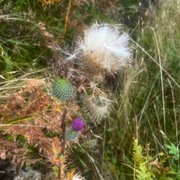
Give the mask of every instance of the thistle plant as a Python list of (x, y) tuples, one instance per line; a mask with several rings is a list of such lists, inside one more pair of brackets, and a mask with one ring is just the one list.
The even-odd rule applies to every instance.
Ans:
[[(5, 127), (3, 131), (3, 135), (12, 135), (14, 139), (11, 143), (6, 138), (1, 141), (2, 146), (0, 153), (6, 158), (13, 159), (13, 150), (19, 150), (15, 156), (23, 165), (24, 161), (24, 157), (20, 157), (19, 154), (28, 157), (28, 150), (33, 147), (42, 157), (46, 157), (47, 162), (51, 163), (52, 167), (56, 173), (58, 179), (61, 180), (67, 177), (66, 161), (67, 157), (66, 151), (67, 149), (66, 142), (71, 141), (73, 142), (79, 138), (87, 123), (81, 117), (77, 117), (72, 121), (73, 117), (78, 115), (87, 113), (88, 115), (86, 120), (97, 123), (108, 116), (112, 105), (111, 106), (110, 92), (106, 84), (106, 77), (116, 73), (131, 63), (131, 50), (129, 44), (129, 36), (125, 33), (121, 32), (118, 27), (117, 27), (106, 24), (99, 25), (95, 23), (93, 26), (85, 30), (84, 38), (79, 40), (78, 40), (76, 49), (72, 57), (68, 57), (66, 60), (76, 57), (74, 61), (65, 61), (64, 59), (59, 63), (57, 62), (59, 70), (57, 74), (53, 74), (59, 76), (52, 82), (52, 94), (55, 98), (46, 93), (47, 88), (46, 83), (40, 84), (35, 80), (28, 84), (21, 90), (8, 98), (7, 102), (0, 106), (0, 118), (4, 124), (1, 125)], [(22, 141), (20, 147), (18, 145), (18, 141), (19, 136), (23, 137), (24, 141)], [(84, 179), (77, 174), (70, 179)], [(77, 106), (81, 108), (74, 110), (72, 106)], [(15, 123), (15, 126), (9, 126), (11, 122)], [(25, 147), (25, 142), (29, 146)], [(86, 112), (82, 111), (86, 108)], [(30, 163), (34, 163), (33, 159)], [(71, 100), (73, 96), (73, 103)], [(76, 87), (77, 91), (74, 91)], [(45, 29), (44, 31), (48, 34)], [(70, 122), (72, 122), (69, 127)]]
[[(132, 51), (130, 45), (130, 38), (128, 34), (122, 31), (122, 28), (108, 24), (99, 24), (95, 23), (84, 31), (84, 37), (78, 39), (76, 47), (74, 53), (67, 58), (68, 61), (74, 59), (74, 65), (73, 69), (76, 73), (70, 76), (76, 83), (77, 87), (80, 91), (80, 101), (84, 101), (83, 105), (88, 115), (91, 119), (96, 120), (93, 122), (99, 122), (103, 119), (107, 117), (109, 113), (112, 106), (112, 101), (110, 98), (111, 93), (106, 82), (106, 77), (112, 77), (112, 75), (117, 74), (126, 67), (130, 65), (132, 61)], [(79, 79), (79, 81), (76, 80)]]
[[(70, 64), (71, 68), (69, 68), (70, 72), (69, 71), (68, 76), (77, 87), (80, 93), (84, 91), (86, 95), (90, 93), (94, 97), (94, 92), (98, 89), (105, 94), (106, 99), (109, 99), (109, 93), (107, 93), (110, 85), (106, 83), (108, 78), (113, 80), (113, 76), (124, 70), (128, 66), (132, 65), (132, 49), (130, 45), (130, 38), (128, 34), (119, 26), (112, 25), (108, 24), (99, 24), (95, 23), (84, 31), (84, 36), (77, 38), (77, 40), (74, 52), (70, 53), (66, 53), (67, 55), (66, 62)], [(103, 117), (102, 112), (103, 111), (99, 111), (100, 115), (97, 114), (97, 111), (95, 111), (96, 116)], [(91, 106), (91, 100), (87, 106), (87, 107)], [(105, 109), (107, 106), (109, 107), (109, 103), (106, 103)], [(103, 110), (102, 108), (98, 108), (99, 110)], [(60, 51), (64, 52), (60, 48)], [(108, 111), (109, 113), (109, 109), (107, 107)]]
[(84, 120), (79, 117), (78, 117), (74, 119), (72, 123), (71, 127), (69, 127), (66, 131), (66, 132), (65, 136), (67, 141), (73, 141), (78, 138), (81, 133), (81, 132), (84, 128), (86, 124)]

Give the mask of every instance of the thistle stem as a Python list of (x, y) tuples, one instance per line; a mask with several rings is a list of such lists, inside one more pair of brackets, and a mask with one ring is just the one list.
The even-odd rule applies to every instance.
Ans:
[(61, 121), (62, 135), (62, 140), (63, 140), (61, 148), (61, 154), (64, 155), (65, 145), (65, 135), (66, 125), (65, 121), (67, 113), (67, 109), (65, 109), (63, 113)]
[[(66, 124), (65, 122), (67, 113), (67, 109), (65, 109), (62, 116), (61, 121), (62, 135), (62, 140), (61, 151), (61, 155), (64, 156), (65, 146), (65, 142), (66, 144), (65, 140), (65, 136)], [(63, 180), (62, 176), (63, 174), (63, 168), (62, 170), (63, 165), (62, 162), (60, 162), (58, 174), (58, 180)]]

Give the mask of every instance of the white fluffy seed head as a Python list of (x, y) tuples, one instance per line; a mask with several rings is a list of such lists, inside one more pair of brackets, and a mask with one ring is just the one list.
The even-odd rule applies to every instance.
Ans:
[(85, 30), (84, 34), (84, 38), (79, 41), (78, 48), (82, 52), (85, 59), (88, 63), (91, 63), (89, 67), (93, 67), (92, 64), (97, 68), (97, 67), (100, 69), (104, 69), (111, 73), (113, 72), (117, 72), (118, 70), (123, 68), (127, 66), (130, 62), (132, 54), (131, 53), (131, 49), (129, 45), (129, 39), (130, 39), (128, 34), (123, 32), (120, 32), (119, 29), (113, 26), (106, 24), (101, 25), (95, 24), (93, 26), (86, 30)]
[(109, 115), (110, 111), (112, 105), (110, 100), (103, 94), (98, 94), (100, 95), (94, 95), (90, 98), (87, 99), (86, 102), (85, 108), (88, 116), (92, 119), (93, 119), (95, 123), (98, 123)]
[(79, 174), (75, 174), (72, 179), (73, 180), (84, 180), (86, 179)]

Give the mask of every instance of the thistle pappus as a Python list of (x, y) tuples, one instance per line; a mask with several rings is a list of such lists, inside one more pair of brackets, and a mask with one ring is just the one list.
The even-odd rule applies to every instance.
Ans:
[(90, 67), (88, 68), (93, 68), (98, 69), (105, 70), (110, 73), (114, 73), (130, 64), (131, 60), (132, 52), (129, 43), (130, 38), (128, 34), (119, 30), (117, 27), (107, 24), (98, 25), (100, 24), (94, 24), (89, 28), (84, 31), (84, 38), (80, 39), (78, 42), (78, 50), (84, 58), (83, 59), (84, 63)]

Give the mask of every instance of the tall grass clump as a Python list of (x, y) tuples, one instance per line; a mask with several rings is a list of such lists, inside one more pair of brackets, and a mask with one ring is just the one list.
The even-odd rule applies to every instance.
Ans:
[[(136, 163), (133, 157), (133, 137), (136, 137), (141, 145), (145, 147), (146, 160), (143, 161), (151, 174), (149, 177), (156, 179), (178, 179), (180, 175), (180, 163), (179, 158), (180, 118), (179, 108), (180, 102), (180, 80), (179, 76), (180, 68), (179, 51), (180, 45), (179, 41), (180, 37), (180, 5), (178, 1), (174, 0), (168, 0), (159, 3), (157, 7), (152, 11), (148, 10), (145, 16), (137, 30), (136, 40), (132, 40), (134, 44), (135, 52), (135, 62), (134, 67), (124, 73), (124, 83), (120, 82), (123, 87), (121, 90), (117, 89), (117, 104), (114, 111), (108, 119), (105, 124), (102, 159), (102, 165), (101, 169), (105, 180), (108, 176), (111, 179), (141, 179), (137, 174), (137, 168)], [(154, 158), (148, 159), (149, 155)], [(154, 172), (153, 168), (157, 169)], [(152, 164), (153, 161), (157, 163)]]

